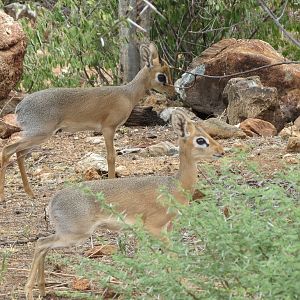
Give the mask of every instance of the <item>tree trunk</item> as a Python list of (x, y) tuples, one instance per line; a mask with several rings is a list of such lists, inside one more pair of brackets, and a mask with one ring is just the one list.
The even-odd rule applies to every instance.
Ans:
[(153, 111), (153, 107), (151, 106), (146, 107), (140, 106), (136, 106), (133, 110), (127, 121), (126, 121), (124, 125), (129, 127), (132, 126), (147, 126), (164, 125), (166, 124), (163, 119), (161, 119), (158, 115), (156, 111)]
[(124, 83), (131, 81), (135, 76), (138, 72), (140, 68), (139, 57), (139, 53), (136, 36), (136, 27), (131, 24), (128, 24), (125, 20), (128, 18), (137, 23), (137, 9), (136, 0), (119, 0), (119, 18), (125, 21), (121, 23), (120, 32), (120, 38), (121, 46), (120, 53), (121, 51), (120, 60), (120, 74), (123, 79)]

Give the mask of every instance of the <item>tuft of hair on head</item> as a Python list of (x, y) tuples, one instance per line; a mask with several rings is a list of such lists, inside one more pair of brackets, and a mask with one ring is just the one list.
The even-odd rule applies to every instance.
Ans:
[(174, 110), (172, 114), (172, 125), (175, 131), (178, 135), (179, 137), (184, 138), (185, 138), (191, 135), (191, 129), (189, 125), (192, 125), (192, 121), (191, 120), (185, 113), (182, 109), (178, 108)]
[(159, 56), (157, 46), (152, 42), (151, 42), (148, 47), (151, 53), (153, 61), (154, 60), (159, 58)]
[(142, 60), (149, 69), (155, 65), (161, 65), (161, 61), (158, 52), (158, 50), (155, 44), (151, 42), (150, 44), (141, 44), (140, 47), (140, 55), (142, 59)]

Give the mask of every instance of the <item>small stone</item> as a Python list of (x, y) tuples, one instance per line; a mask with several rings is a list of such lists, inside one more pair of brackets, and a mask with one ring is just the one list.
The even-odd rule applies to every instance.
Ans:
[(162, 119), (166, 122), (170, 121), (172, 113), (176, 108), (174, 107), (169, 107), (167, 108), (166, 108), (162, 111), (161, 111), (160, 115), (159, 115), (161, 119)]
[(152, 133), (148, 133), (147, 136), (147, 138), (152, 139), (156, 139), (157, 138), (157, 134)]
[(33, 151), (32, 153), (31, 151), (31, 156), (34, 161), (36, 161), (41, 157), (42, 153), (41, 152), (37, 152)]
[(251, 137), (256, 136), (264, 136), (262, 137), (274, 136), (278, 133), (274, 125), (269, 122), (260, 119), (252, 118), (248, 118), (240, 123), (239, 127), (249, 136)]
[(0, 138), (4, 139), (8, 138), (13, 134), (20, 131), (22, 130), (18, 127), (12, 125), (8, 123), (4, 122), (1, 119), (0, 122)]
[(137, 153), (141, 151), (143, 149), (141, 148), (129, 148), (125, 149), (117, 150), (117, 154), (120, 155), (124, 155), (133, 153)]
[(249, 150), (249, 146), (243, 143), (241, 143), (237, 142), (232, 145), (233, 148), (237, 148), (241, 150), (245, 151)]
[(40, 166), (42, 167), (38, 167), (34, 172), (33, 175), (36, 176), (40, 176), (41, 174), (50, 173), (51, 173), (51, 169), (47, 166)]
[(95, 258), (100, 257), (106, 255), (111, 255), (117, 252), (118, 249), (117, 246), (110, 244), (106, 245), (96, 246), (95, 247), (88, 250), (83, 254), (89, 258)]
[(300, 131), (300, 114), (298, 117), (294, 122), (294, 126)]
[(101, 136), (97, 136), (93, 137), (87, 137), (86, 140), (87, 143), (96, 144), (98, 144), (103, 143), (104, 145), (104, 138)]
[(290, 137), (288, 140), (288, 142), (286, 150), (289, 152), (295, 152), (299, 153), (300, 151), (300, 137)]
[(288, 139), (290, 137), (300, 137), (300, 130), (294, 125), (292, 126), (291, 126), (284, 128), (280, 131), (279, 136), (283, 138), (284, 139)]
[(291, 164), (298, 164), (300, 162), (299, 159), (292, 154), (286, 154), (282, 157), (285, 162)]
[(89, 290), (91, 288), (90, 283), (88, 279), (77, 279), (77, 278), (73, 280), (72, 284), (72, 288), (76, 290), (81, 291)]
[[(170, 122), (173, 111), (177, 109), (177, 107), (168, 107), (161, 111), (159, 117), (166, 122)], [(181, 110), (185, 112), (185, 113), (191, 120), (198, 121), (199, 119), (194, 113), (187, 109), (183, 107), (180, 107)]]
[(196, 189), (193, 194), (192, 197), (192, 198), (194, 201), (201, 200), (201, 198), (202, 198), (206, 195), (198, 189)]
[(116, 170), (117, 173), (124, 173), (122, 172), (127, 171), (127, 168), (124, 166), (121, 165), (117, 166), (115, 170)]
[(97, 180), (101, 178), (100, 174), (99, 174), (95, 168), (91, 168), (86, 170), (85, 170), (83, 175), (85, 180), (89, 181), (93, 180)]
[(19, 126), (16, 119), (16, 115), (14, 114), (8, 114), (4, 116), (3, 119), (4, 122), (10, 125), (17, 127)]
[(77, 172), (81, 172), (85, 173), (88, 169), (94, 168), (95, 169), (99, 172), (108, 172), (108, 169), (107, 162), (106, 158), (100, 155), (95, 153), (89, 152), (77, 163), (76, 168), (75, 168)]
[(45, 183), (46, 182), (53, 182), (55, 178), (55, 174), (53, 172), (49, 167), (44, 165), (45, 166), (38, 167), (33, 174), (35, 177), (39, 178), (40, 181)]
[(167, 155), (165, 156), (171, 156), (175, 155), (179, 153), (179, 151), (178, 147), (167, 141), (163, 141), (159, 143), (154, 145), (149, 146), (146, 148), (141, 150), (141, 153), (140, 151), (141, 156), (147, 156), (154, 157)]

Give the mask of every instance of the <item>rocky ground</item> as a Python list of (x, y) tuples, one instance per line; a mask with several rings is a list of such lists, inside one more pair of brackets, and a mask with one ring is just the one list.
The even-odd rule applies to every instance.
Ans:
[[(26, 161), (29, 176), (36, 198), (31, 200), (23, 191), (21, 180), (16, 163), (14, 163), (15, 158), (10, 159), (12, 163), (8, 169), (5, 189), (6, 203), (0, 203), (0, 259), (0, 299), (25, 299), (23, 288), (26, 281), (34, 249), (35, 240), (50, 233), (52, 229), (45, 218), (45, 207), (54, 193), (68, 183), (78, 182), (88, 178), (100, 177), (100, 174), (87, 174), (78, 170), (78, 163), (87, 152), (101, 153), (105, 154), (103, 136), (98, 136), (98, 143), (94, 144), (94, 133), (88, 132), (75, 134), (59, 133), (54, 136), (47, 142), (33, 151)], [(235, 153), (234, 149), (244, 149), (248, 154), (249, 159), (258, 162), (268, 177), (287, 164), (299, 164), (300, 154), (290, 154), (286, 152), (286, 141), (279, 137), (267, 138), (256, 138), (220, 140), (226, 150), (226, 155), (234, 160)], [(58, 255), (71, 256), (74, 262), (86, 252), (92, 246), (88, 240), (83, 246), (62, 250), (53, 251), (49, 256), (46, 266), (46, 275), (48, 299), (69, 299), (53, 295), (53, 291), (68, 291), (82, 288), (79, 281), (79, 286), (72, 266), (63, 264), (54, 258)], [(118, 176), (140, 176), (156, 174), (172, 175), (178, 168), (178, 156), (145, 157), (137, 153), (118, 155), (116, 162)], [(176, 144), (177, 138), (170, 125), (147, 128), (141, 127), (130, 128), (122, 127), (118, 132), (115, 138), (115, 143), (117, 150), (138, 147), (146, 147), (162, 141), (167, 141)], [(101, 240), (101, 244), (116, 244), (117, 233), (98, 231), (94, 237), (95, 241)], [(103, 291), (100, 287), (89, 285), (84, 289), (92, 290), (97, 294), (110, 298), (114, 296), (107, 291)], [(0, 148), (11, 142), (8, 140), (0, 140)], [(109, 255), (104, 255), (98, 258), (109, 263)], [(199, 174), (199, 180), (204, 180), (203, 175)], [(218, 160), (213, 164), (219, 164)]]

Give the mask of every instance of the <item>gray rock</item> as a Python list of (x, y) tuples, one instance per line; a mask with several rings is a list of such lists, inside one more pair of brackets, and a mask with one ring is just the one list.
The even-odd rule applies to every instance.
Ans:
[(212, 118), (202, 121), (202, 120), (198, 122), (207, 133), (213, 137), (224, 139), (231, 138), (246, 138), (246, 134), (237, 126), (231, 125), (217, 118)]
[(158, 156), (171, 156), (176, 155), (180, 152), (179, 151), (178, 147), (177, 147), (170, 142), (166, 141), (163, 141), (157, 144), (153, 145), (152, 145), (148, 147), (141, 150), (140, 155), (143, 156), (157, 157)]
[[(179, 107), (169, 107), (161, 111), (160, 116), (161, 120), (162, 119), (166, 122), (170, 122), (171, 120), (171, 116), (174, 110), (175, 110)], [(183, 110), (185, 113), (191, 120), (197, 121), (201, 118), (199, 118), (192, 112), (190, 110), (183, 107), (180, 107), (180, 110)]]
[(143, 149), (141, 148), (124, 148), (126, 149), (117, 150), (117, 154), (120, 155), (124, 155), (133, 153), (137, 153), (141, 151)]
[(77, 172), (85, 172), (89, 169), (93, 168), (102, 172), (108, 172), (108, 169), (107, 162), (106, 158), (99, 154), (98, 154), (90, 152), (83, 156), (83, 157), (77, 164), (75, 169), (76, 169)]
[(282, 115), (280, 111), (279, 101), (277, 91), (277, 89), (273, 87), (263, 87), (258, 76), (253, 76), (246, 78), (234, 78), (228, 81), (223, 93), (223, 97), (228, 100), (227, 115), (229, 123), (230, 124), (234, 125), (239, 123), (246, 119), (251, 118), (261, 119), (270, 122), (276, 127), (282, 127)]

